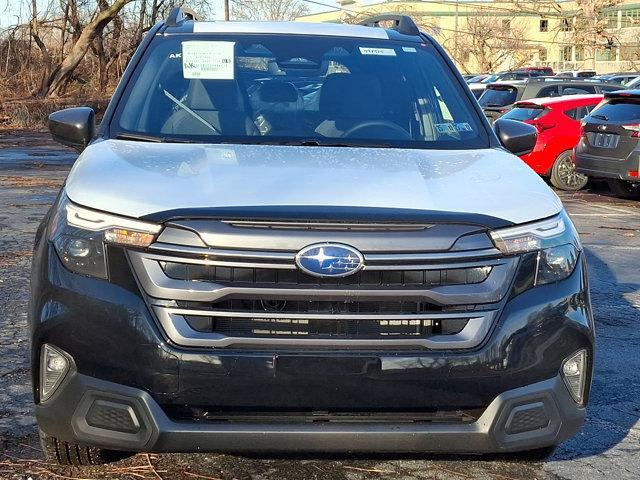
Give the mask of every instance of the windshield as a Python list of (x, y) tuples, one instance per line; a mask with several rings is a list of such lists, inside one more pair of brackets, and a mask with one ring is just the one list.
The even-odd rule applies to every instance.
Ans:
[(487, 88), (479, 99), (479, 104), (483, 107), (501, 107), (513, 104), (517, 98), (517, 89), (513, 87), (492, 86)]
[(488, 76), (481, 81), (481, 83), (492, 83), (498, 80), (499, 77), (500, 79), (501, 74), (494, 74)]
[(539, 117), (545, 111), (544, 107), (532, 106), (518, 106), (512, 109), (508, 112), (501, 118), (504, 118), (523, 122), (526, 121), (533, 120)]
[(611, 99), (601, 104), (591, 112), (592, 116), (616, 123), (635, 122), (640, 122), (640, 102), (636, 99)]
[(110, 126), (111, 137), (161, 141), (185, 141), (207, 143), (230, 143), (381, 146), (408, 148), (486, 148), (489, 143), (488, 135), (476, 111), (451, 70), (432, 46), (426, 44), (351, 38), (274, 35), (170, 35), (152, 42), (143, 62), (137, 68), (119, 103)]

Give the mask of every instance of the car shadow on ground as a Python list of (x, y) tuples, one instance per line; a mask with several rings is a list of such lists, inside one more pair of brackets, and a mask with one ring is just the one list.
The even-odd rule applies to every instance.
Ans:
[[(618, 447), (622, 454), (640, 453), (640, 445), (629, 436), (629, 430), (640, 421), (640, 331), (640, 282), (620, 282), (610, 265), (618, 265), (622, 268), (627, 267), (624, 255), (613, 249), (608, 251), (605, 258), (587, 246), (586, 250), (590, 282), (590, 288), (596, 326), (596, 344), (595, 369), (587, 412), (587, 420), (581, 432), (560, 446), (552, 460), (566, 460), (594, 456)], [(634, 297), (639, 300), (634, 304), (628, 297)], [(637, 271), (637, 266), (627, 265)]]

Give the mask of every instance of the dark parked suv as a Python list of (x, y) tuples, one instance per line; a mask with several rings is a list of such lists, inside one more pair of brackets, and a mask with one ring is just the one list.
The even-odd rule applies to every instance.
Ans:
[(545, 77), (536, 77), (520, 82), (501, 82), (489, 84), (478, 100), (489, 120), (494, 121), (512, 108), (515, 102), (534, 98), (555, 97), (566, 95), (587, 94), (596, 94), (622, 89), (622, 86), (614, 83), (600, 82), (585, 79), (573, 78)]
[(54, 462), (84, 464), (105, 461), (112, 451), (174, 452), (209, 451), (511, 452), (529, 450), (542, 454), (579, 431), (584, 420), (594, 357), (594, 329), (583, 250), (576, 231), (556, 194), (514, 154), (530, 153), (537, 140), (534, 126), (500, 119), (493, 129), (445, 51), (406, 16), (388, 16), (367, 20), (365, 25), (319, 24), (296, 22), (201, 22), (179, 8), (149, 32), (133, 57), (97, 130), (91, 108), (67, 109), (49, 116), (53, 137), (82, 151), (56, 201), (38, 231), (34, 252), (30, 314), (34, 395), (43, 448)]
[(582, 136), (576, 147), (574, 156), (577, 170), (590, 177), (606, 179), (612, 191), (618, 195), (626, 197), (640, 196), (640, 145), (639, 141), (640, 129), (640, 90), (623, 90), (605, 94), (603, 102), (586, 117), (582, 120)]

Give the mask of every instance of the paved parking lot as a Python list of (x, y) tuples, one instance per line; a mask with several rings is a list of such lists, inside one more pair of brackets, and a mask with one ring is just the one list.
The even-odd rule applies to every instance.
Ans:
[(560, 446), (554, 456), (543, 464), (498, 457), (455, 457), (379, 456), (374, 458), (332, 457), (244, 457), (210, 454), (186, 455), (140, 455), (103, 467), (84, 470), (49, 466), (42, 462), (32, 410), (28, 356), (29, 352), (26, 312), (32, 242), (37, 225), (54, 198), (75, 157), (73, 153), (53, 145), (42, 135), (0, 135), (0, 301), (4, 308), (0, 331), (0, 478), (25, 478), (230, 479), (362, 479), (383, 478), (406, 479), (638, 479), (640, 473), (640, 201), (625, 201), (608, 196), (606, 187), (595, 185), (590, 191), (561, 195), (580, 232), (588, 256), (592, 295), (597, 324), (598, 346), (595, 376), (587, 423), (579, 436)]

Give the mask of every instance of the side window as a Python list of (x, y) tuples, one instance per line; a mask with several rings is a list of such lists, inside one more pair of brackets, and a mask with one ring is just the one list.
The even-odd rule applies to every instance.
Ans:
[(596, 94), (595, 86), (585, 85), (581, 85), (579, 86), (563, 86), (562, 91), (563, 95), (591, 94)]
[(570, 118), (574, 120), (577, 120), (578, 118), (578, 113), (580, 109), (581, 108), (575, 108), (573, 109), (572, 109), (564, 111), (564, 114)]
[(586, 111), (586, 112), (585, 116), (591, 113), (591, 111), (600, 103), (595, 103), (597, 104), (589, 105), (588, 105), (584, 107)]
[(539, 91), (536, 96), (537, 98), (546, 97), (554, 97), (558, 96), (558, 87), (556, 86), (549, 86), (541, 89)]

